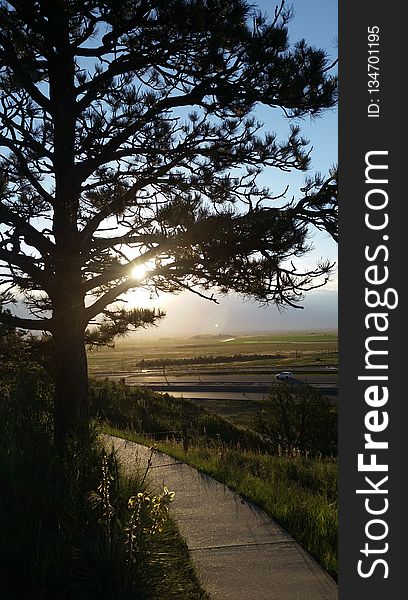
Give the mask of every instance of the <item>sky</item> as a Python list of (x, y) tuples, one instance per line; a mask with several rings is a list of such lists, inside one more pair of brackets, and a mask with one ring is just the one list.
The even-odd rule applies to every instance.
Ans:
[[(187, 292), (176, 295), (163, 294), (158, 297), (150, 298), (148, 292), (142, 289), (129, 292), (126, 296), (128, 307), (154, 307), (163, 309), (167, 315), (158, 327), (136, 332), (136, 336), (165, 337), (193, 335), (292, 330), (337, 329), (337, 278), (336, 274), (325, 288), (307, 293), (302, 310), (289, 308), (282, 311), (272, 306), (265, 308), (234, 295), (227, 297), (217, 296), (219, 305)], [(336, 41), (337, 37), (337, 0), (292, 0), (295, 15), (289, 26), (289, 34), (291, 43), (305, 37), (308, 44), (325, 49), (331, 58), (335, 59), (337, 55)], [(310, 175), (320, 171), (324, 176), (337, 161), (337, 112), (333, 109), (317, 119), (305, 119), (298, 121), (304, 137), (309, 139), (312, 147)], [(269, 169), (259, 180), (260, 184), (269, 187), (275, 196), (279, 194), (290, 184), (287, 200), (297, 195), (304, 182), (305, 173), (285, 173)], [(337, 244), (326, 234), (316, 232), (309, 238), (315, 249), (295, 264), (300, 267), (314, 267), (320, 258), (329, 259), (332, 263), (337, 262)], [(289, 124), (284, 119), (281, 111), (261, 107), (254, 115), (265, 124), (265, 130), (276, 132), (279, 139), (285, 140)], [(264, 12), (272, 14), (278, 1), (252, 0)]]
[[(157, 328), (152, 328), (136, 335), (159, 337), (205, 334), (218, 334), (300, 330), (337, 329), (337, 278), (335, 274), (333, 278), (323, 289), (309, 292), (303, 304), (303, 309), (288, 309), (281, 311), (274, 307), (261, 308), (256, 303), (245, 301), (236, 296), (220, 297), (217, 305), (186, 292), (176, 296), (165, 295), (150, 300), (148, 293), (142, 290), (131, 292), (128, 296), (129, 305), (163, 308), (167, 315)], [(296, 14), (289, 27), (290, 42), (305, 38), (309, 45), (324, 48), (331, 58), (337, 58), (337, 0), (293, 0), (292, 5)], [(317, 172), (324, 174), (337, 162), (337, 112), (333, 109), (320, 118), (311, 120), (307, 119), (299, 121), (303, 135), (309, 139), (313, 148), (310, 174)], [(337, 263), (337, 244), (326, 234), (317, 232), (310, 237), (315, 249), (301, 261), (303, 265), (314, 265), (319, 258), (327, 258)], [(283, 174), (279, 172), (267, 174), (261, 182), (275, 192), (280, 192), (289, 184), (289, 198), (298, 191), (304, 181), (305, 173)], [(269, 110), (258, 110), (257, 115), (269, 130), (275, 131), (283, 137), (286, 126), (281, 115)], [(273, 13), (276, 2), (264, 0), (253, 1), (264, 12)]]

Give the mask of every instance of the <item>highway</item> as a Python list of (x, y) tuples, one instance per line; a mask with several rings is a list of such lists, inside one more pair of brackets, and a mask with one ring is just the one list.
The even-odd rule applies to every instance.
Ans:
[[(145, 372), (135, 373), (121, 373), (109, 378), (124, 379), (127, 385), (144, 387), (162, 393), (166, 392), (174, 396), (202, 400), (208, 399), (233, 400), (248, 398), (255, 400), (260, 400), (269, 394), (272, 386), (276, 382), (275, 373), (267, 373), (263, 371), (251, 373), (247, 371), (228, 372), (210, 371), (193, 371), (189, 373), (182, 371), (163, 372), (159, 370), (146, 370)], [(291, 382), (294, 386), (307, 383), (319, 389), (323, 395), (329, 398), (332, 402), (336, 402), (338, 390), (337, 383), (337, 371), (332, 371), (315, 373), (302, 370), (300, 373), (293, 372), (293, 378)], [(280, 381), (279, 385), (286, 385)]]

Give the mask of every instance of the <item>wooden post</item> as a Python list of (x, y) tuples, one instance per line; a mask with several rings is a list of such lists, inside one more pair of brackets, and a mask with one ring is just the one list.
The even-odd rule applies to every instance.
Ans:
[(183, 449), (186, 454), (188, 453), (189, 443), (188, 429), (187, 425), (183, 425), (182, 429), (183, 443)]

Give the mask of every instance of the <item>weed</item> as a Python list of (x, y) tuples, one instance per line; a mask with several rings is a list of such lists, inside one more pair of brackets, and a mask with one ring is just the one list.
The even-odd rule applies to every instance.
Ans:
[[(167, 514), (171, 493), (167, 490), (151, 495), (144, 471), (135, 471), (131, 479), (124, 477), (113, 454), (105, 452), (96, 439), (96, 430), (91, 431), (89, 443), (85, 445), (72, 439), (63, 457), (55, 451), (52, 433), (53, 386), (38, 372), (21, 372), (21, 377), (0, 380), (0, 553), (1, 557), (0, 580), (2, 598), (29, 598), (33, 600), (158, 600), (201, 599), (206, 596), (199, 586), (184, 543)], [(132, 531), (133, 544), (131, 552), (126, 543)], [(139, 510), (134, 498), (143, 498)]]

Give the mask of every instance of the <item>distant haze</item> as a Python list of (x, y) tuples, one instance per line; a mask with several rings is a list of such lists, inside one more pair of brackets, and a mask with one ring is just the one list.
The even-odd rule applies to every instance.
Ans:
[[(157, 327), (152, 327), (129, 334), (126, 339), (134, 336), (144, 338), (178, 337), (211, 334), (264, 333), (282, 331), (337, 330), (337, 313), (338, 294), (334, 283), (333, 287), (309, 292), (302, 304), (303, 309), (288, 308), (280, 311), (274, 306), (260, 307), (257, 303), (243, 300), (237, 296), (217, 297), (219, 304), (199, 297), (191, 293), (185, 292), (179, 295), (165, 294), (156, 298), (149, 298), (147, 292), (138, 291), (132, 299), (128, 294), (129, 307), (139, 307), (160, 308), (165, 311), (166, 316)], [(21, 317), (29, 316), (28, 311), (19, 303), (16, 311)]]
[[(285, 330), (298, 330), (337, 329), (337, 300), (338, 296), (336, 290), (310, 292), (304, 303), (304, 309), (288, 309), (281, 311), (274, 307), (260, 307), (252, 302), (245, 302), (236, 297), (220, 298), (220, 305), (216, 304), (186, 293), (175, 298), (165, 305), (166, 316), (159, 326), (135, 333), (136, 337), (173, 337), (206, 334), (227, 334), (280, 331)], [(160, 300), (150, 303), (160, 308)]]

